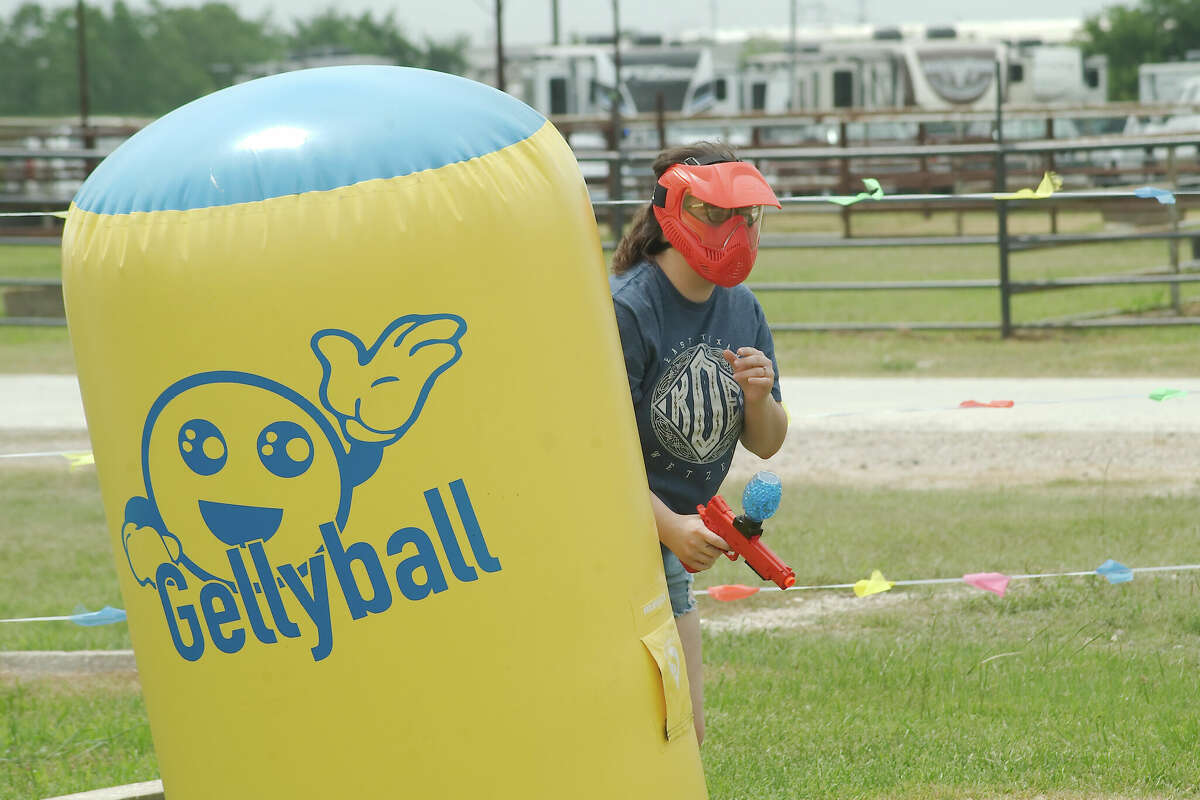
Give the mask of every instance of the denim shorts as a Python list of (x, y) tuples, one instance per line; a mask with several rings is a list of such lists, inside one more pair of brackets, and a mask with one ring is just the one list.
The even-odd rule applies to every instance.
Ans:
[(660, 543), (667, 588), (674, 616), (678, 617), (696, 609), (696, 600), (692, 589), (694, 576), (686, 570), (676, 555), (668, 548)]

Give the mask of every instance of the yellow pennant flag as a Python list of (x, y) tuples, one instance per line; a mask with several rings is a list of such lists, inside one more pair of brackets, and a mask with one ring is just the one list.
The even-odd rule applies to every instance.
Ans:
[(1062, 179), (1056, 172), (1047, 171), (1036, 189), (1023, 189), (1013, 193), (995, 195), (995, 199), (1044, 199), (1049, 197), (1056, 191), (1062, 189)]
[(80, 452), (76, 453), (65, 453), (64, 456), (69, 462), (69, 470), (74, 471), (84, 466), (95, 464), (94, 456), (92, 452)]
[(880, 570), (873, 570), (869, 578), (860, 580), (856, 582), (853, 588), (856, 596), (861, 597), (888, 591), (894, 586), (894, 583), (886, 580)]

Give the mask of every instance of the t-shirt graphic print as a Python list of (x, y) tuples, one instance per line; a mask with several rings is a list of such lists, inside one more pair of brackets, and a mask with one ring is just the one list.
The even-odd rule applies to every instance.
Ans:
[(651, 423), (656, 437), (661, 446), (677, 458), (695, 464), (708, 464), (726, 454), (739, 435), (742, 427), (742, 392), (722, 354), (722, 349), (704, 344), (698, 344), (674, 356), (653, 388), (651, 400)]

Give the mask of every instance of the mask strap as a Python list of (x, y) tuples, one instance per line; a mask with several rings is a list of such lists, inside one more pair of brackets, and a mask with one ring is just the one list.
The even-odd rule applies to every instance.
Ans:
[[(703, 162), (695, 157), (690, 157), (676, 163), (688, 166), (708, 166), (723, 163), (733, 163), (728, 159), (716, 155), (704, 158)], [(667, 189), (660, 183), (656, 182), (651, 201), (652, 205), (665, 208), (666, 204)]]

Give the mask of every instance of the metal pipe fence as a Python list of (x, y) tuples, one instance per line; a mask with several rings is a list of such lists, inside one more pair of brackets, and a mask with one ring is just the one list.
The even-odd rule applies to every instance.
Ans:
[[(863, 172), (871, 163), (889, 160), (912, 167), (922, 162), (931, 170), (943, 159), (953, 181), (955, 160), (969, 158), (991, 163), (992, 192), (969, 192), (889, 194), (850, 206), (834, 206), (826, 195), (783, 196), (784, 210), (841, 216), (841, 234), (764, 233), (760, 246), (765, 249), (985, 246), (998, 248), (998, 278), (980, 280), (749, 283), (755, 291), (863, 291), (961, 289), (997, 291), (1001, 315), (997, 322), (773, 323), (776, 330), (997, 330), (1005, 337), (1022, 328), (1083, 327), (1200, 324), (1200, 318), (1183, 315), (1180, 288), (1200, 281), (1200, 276), (1184, 274), (1196, 262), (1180, 262), (1177, 242), (1190, 239), (1195, 255), (1200, 248), (1200, 230), (1186, 227), (1179, 209), (1200, 205), (1200, 191), (1179, 191), (1180, 172), (1200, 170), (1192, 158), (1184, 169), (1175, 155), (1178, 148), (1200, 146), (1200, 134), (1107, 139), (1049, 140), (936, 145), (742, 148), (738, 155), (771, 170), (790, 163), (838, 162), (837, 180), (841, 194), (851, 194), (855, 187), (841, 185), (854, 180), (853, 163)], [(1008, 192), (1008, 160), (1033, 156), (1048, 159), (1065, 153), (1108, 151), (1158, 153), (1125, 177), (1163, 175), (1176, 203), (1169, 208), (1166, 230), (1082, 233), (1057, 233), (1057, 210), (1068, 205), (1087, 208), (1115, 204), (1124, 208), (1157, 209), (1156, 201), (1127, 191), (1096, 190), (1062, 191), (1034, 200), (997, 198), (997, 193)], [(1120, 318), (1046, 320), (1017, 324), (1011, 321), (1011, 301), (1015, 295), (1070, 288), (1156, 284), (1169, 286), (1174, 315), (1132, 320)], [(1102, 275), (1034, 281), (1013, 280), (1007, 271), (1010, 256), (1041, 248), (1159, 239), (1168, 245), (1169, 264), (1160, 272), (1134, 275)], [(991, 210), (996, 216), (996, 233), (923, 236), (855, 236), (850, 221), (859, 214), (916, 209), (925, 213)], [(635, 211), (647, 203), (651, 175), (649, 168), (657, 150), (578, 151), (579, 163), (608, 162), (610, 175), (625, 176), (615, 191), (607, 180), (610, 196), (637, 194), (636, 183), (644, 183), (646, 199), (595, 199), (593, 205), (598, 221), (607, 223), (614, 240)], [(1011, 233), (1007, 224), (1010, 209), (1045, 208), (1052, 218), (1050, 234)], [(0, 147), (0, 159), (62, 159), (87, 161), (105, 156), (101, 149), (27, 150)], [(59, 245), (58, 230), (32, 231), (26, 228), (18, 235), (0, 234), (0, 245)], [(0, 325), (64, 325), (65, 319), (0, 315)], [(59, 281), (0, 277), (0, 287), (26, 288), (60, 286)]]
[[(1200, 283), (1200, 274), (1184, 274), (1184, 268), (1200, 265), (1198, 261), (1180, 263), (1177, 244), (1182, 238), (1192, 241), (1194, 253), (1200, 249), (1200, 229), (1183, 229), (1178, 211), (1169, 214), (1169, 230), (1084, 233), (1012, 234), (1004, 220), (1010, 207), (1027, 208), (1072, 206), (1090, 208), (1103, 201), (1156, 205), (1156, 200), (1130, 191), (1058, 192), (1038, 199), (1003, 199), (992, 193), (897, 195), (861, 200), (861, 205), (898, 210), (931, 204), (948, 211), (995, 209), (998, 233), (982, 235), (857, 237), (797, 234), (762, 234), (761, 249), (796, 249), (994, 246), (998, 253), (998, 277), (990, 279), (895, 281), (748, 281), (747, 286), (756, 292), (904, 291), (937, 290), (988, 290), (998, 292), (1000, 314), (998, 321), (771, 322), (774, 331), (838, 331), (995, 330), (1005, 338), (1020, 330), (1141, 327), (1200, 325), (1200, 317), (1181, 314), (1180, 286)], [(1088, 244), (1104, 244), (1127, 241), (1166, 241), (1171, 248), (1170, 263), (1160, 271), (1138, 274), (1095, 275), (1033, 280), (1015, 280), (1009, 275), (1008, 262), (1010, 255), (1046, 248)], [(1107, 286), (1166, 285), (1172, 288), (1172, 316), (1130, 317), (1117, 311), (1100, 312), (1091, 318), (1062, 318), (1013, 323), (1011, 309), (1013, 296), (1048, 291)], [(784, 209), (825, 210), (831, 206), (828, 197), (781, 198)], [(1171, 192), (1175, 210), (1181, 205), (1200, 205), (1200, 191)], [(616, 202), (599, 200), (593, 203), (598, 219), (604, 218), (606, 208)], [(622, 206), (644, 205), (646, 201), (619, 201)]]

